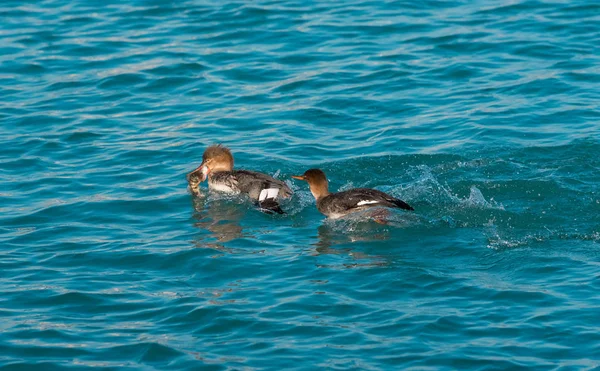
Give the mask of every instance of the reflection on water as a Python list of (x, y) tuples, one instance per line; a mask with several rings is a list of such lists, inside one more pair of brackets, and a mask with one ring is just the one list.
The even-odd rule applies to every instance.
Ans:
[[(243, 231), (240, 221), (244, 215), (243, 208), (236, 204), (232, 204), (225, 199), (211, 199), (210, 202), (204, 194), (192, 195), (192, 200), (194, 211), (193, 218), (195, 219), (194, 226), (211, 232), (210, 234), (199, 234), (194, 243), (195, 247), (206, 248), (212, 248), (220, 251), (233, 252), (231, 249), (225, 247), (223, 244), (230, 241), (247, 236)], [(216, 239), (217, 243), (210, 241)]]
[[(374, 241), (384, 241), (390, 238), (390, 230), (368, 220), (358, 222), (354, 220), (337, 220), (335, 221), (327, 221), (322, 225), (318, 227), (318, 241), (314, 244), (315, 248), (315, 255), (329, 255), (350, 256), (355, 262), (350, 263), (345, 262), (341, 265), (346, 268), (386, 266), (390, 263), (385, 256), (372, 255), (359, 251), (355, 248), (342, 246), (355, 243), (360, 243), (361, 248), (367, 244)], [(319, 265), (325, 267), (334, 268), (334, 265)]]

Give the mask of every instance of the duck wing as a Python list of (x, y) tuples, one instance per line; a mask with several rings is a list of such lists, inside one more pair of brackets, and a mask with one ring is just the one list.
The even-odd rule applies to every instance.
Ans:
[(370, 207), (383, 207), (398, 208), (406, 210), (415, 210), (405, 202), (379, 190), (364, 188), (359, 188), (332, 194), (326, 198), (332, 198), (328, 203), (331, 205), (330, 208), (337, 209), (338, 212), (347, 211), (345, 212), (352, 211), (356, 209), (362, 209)]
[(237, 186), (241, 192), (248, 194), (250, 198), (258, 202), (259, 206), (263, 211), (273, 213), (284, 213), (279, 206), (278, 200), (282, 198), (287, 198), (293, 193), (287, 184), (266, 174), (245, 170), (238, 170), (233, 172), (237, 181)]

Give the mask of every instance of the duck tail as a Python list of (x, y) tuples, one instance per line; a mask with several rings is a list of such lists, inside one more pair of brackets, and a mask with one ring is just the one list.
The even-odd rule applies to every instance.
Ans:
[(409, 205), (405, 202), (399, 199), (391, 199), (390, 202), (396, 206), (394, 207), (400, 208), (406, 210), (414, 211), (414, 208)]
[(259, 201), (258, 205), (260, 209), (260, 211), (269, 214), (287, 214), (283, 211), (278, 203), (275, 199), (271, 198), (272, 199), (266, 199), (262, 201)]

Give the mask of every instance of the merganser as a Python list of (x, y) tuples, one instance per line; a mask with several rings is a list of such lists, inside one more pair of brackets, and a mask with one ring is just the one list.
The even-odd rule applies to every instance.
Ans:
[(263, 173), (245, 170), (233, 170), (234, 161), (230, 150), (226, 147), (219, 144), (210, 146), (204, 152), (202, 162), (199, 167), (187, 174), (187, 179), (189, 183), (191, 191), (196, 194), (198, 185), (208, 178), (208, 184), (209, 190), (233, 194), (247, 194), (252, 200), (256, 201), (263, 212), (284, 214), (285, 212), (279, 207), (279, 199), (288, 197), (292, 194), (292, 190), (283, 182)]
[(316, 200), (317, 209), (326, 216), (333, 219), (339, 218), (348, 214), (373, 207), (381, 207), (398, 208), (406, 210), (415, 210), (405, 202), (381, 191), (373, 189), (363, 188), (352, 189), (336, 193), (330, 193), (328, 189), (328, 181), (324, 172), (318, 169), (310, 169), (300, 176), (292, 176), (292, 178), (308, 182), (311, 192)]

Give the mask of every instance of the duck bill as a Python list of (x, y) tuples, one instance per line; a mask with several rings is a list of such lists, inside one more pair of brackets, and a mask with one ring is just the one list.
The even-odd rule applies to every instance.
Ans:
[(199, 167), (194, 170), (186, 175), (186, 177), (189, 181), (191, 177), (195, 175), (197, 177), (201, 180), (199, 181), (202, 182), (206, 180), (209, 172), (211, 171), (209, 169), (203, 162)]
[(290, 177), (298, 180), (306, 181), (306, 178), (303, 176), (297, 176), (294, 175)]

